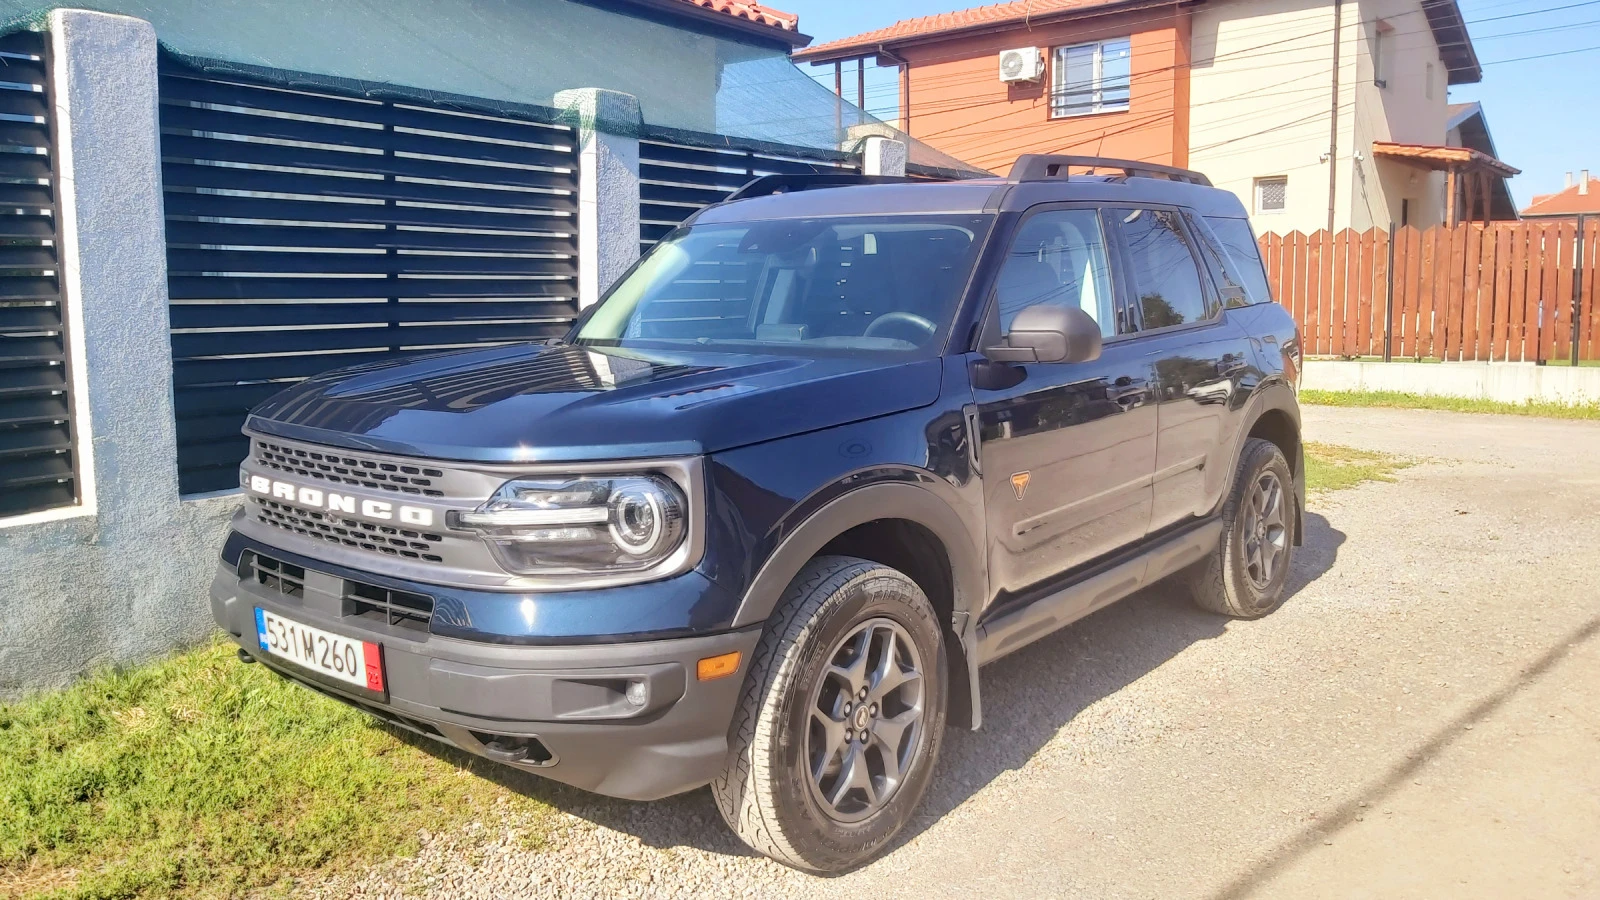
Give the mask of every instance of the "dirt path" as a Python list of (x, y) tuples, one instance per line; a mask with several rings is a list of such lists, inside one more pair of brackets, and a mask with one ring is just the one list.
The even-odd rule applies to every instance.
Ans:
[(845, 877), (817, 880), (750, 856), (725, 832), (705, 790), (654, 805), (614, 802), (540, 784), (530, 788), (565, 810), (570, 829), (545, 852), (528, 851), (492, 834), (435, 842), (418, 860), (374, 873), (357, 886), (363, 893), (451, 896), (968, 897), (976, 890), (1000, 897), (1575, 897), (1600, 895), (1600, 597), (1593, 574), (1600, 559), (1600, 424), (1427, 412), (1316, 408), (1307, 411), (1307, 439), (1430, 458), (1390, 484), (1368, 484), (1314, 503), (1292, 600), (1267, 620), (1238, 624), (1200, 613), (1167, 589), (1147, 591), (985, 669), (985, 730), (952, 733), (933, 791), (903, 843), (881, 860)]

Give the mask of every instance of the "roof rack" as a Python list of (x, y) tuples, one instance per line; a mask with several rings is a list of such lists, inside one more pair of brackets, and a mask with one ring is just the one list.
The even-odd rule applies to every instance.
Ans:
[(1156, 164), (1111, 158), (1046, 154), (1022, 154), (1015, 162), (1008, 175), (1008, 181), (1015, 183), (1043, 181), (1068, 175), (1067, 169), (1074, 167), (1118, 170), (1123, 177), (1146, 177), (1183, 182), (1210, 187), (1212, 182), (1204, 175), (1195, 171)]
[(838, 187), (881, 184), (921, 183), (950, 180), (942, 177), (867, 175), (846, 172), (783, 174), (760, 176), (729, 194), (722, 202), (807, 190)]

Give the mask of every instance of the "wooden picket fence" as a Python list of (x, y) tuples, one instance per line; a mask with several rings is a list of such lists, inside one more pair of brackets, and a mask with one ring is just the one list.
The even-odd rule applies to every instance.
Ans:
[(1262, 236), (1260, 244), (1274, 296), (1300, 323), (1305, 354), (1381, 358), (1387, 348), (1393, 359), (1529, 361), (1567, 360), (1576, 348), (1579, 360), (1600, 360), (1600, 316), (1595, 313), (1600, 286), (1600, 216), (1579, 221), (1476, 224), (1398, 229), (1391, 255), (1390, 236), (1380, 229)]

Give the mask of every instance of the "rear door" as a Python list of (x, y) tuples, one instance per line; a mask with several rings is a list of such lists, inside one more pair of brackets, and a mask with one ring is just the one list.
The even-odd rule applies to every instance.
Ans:
[[(1201, 260), (1216, 249), (1180, 209), (1154, 206), (1127, 206), (1108, 209), (1132, 296), (1141, 337), (1134, 341), (1149, 356), (1155, 372), (1156, 440), (1150, 532), (1159, 532), (1212, 512), (1231, 480), (1231, 437), (1239, 426), (1240, 408), (1249, 394), (1240, 384), (1251, 372), (1249, 337), (1226, 317), (1223, 296)], [(1237, 285), (1223, 285), (1232, 294)]]
[(1012, 364), (992, 362), (975, 353), (968, 356), (976, 402), (986, 510), (991, 588), (998, 593), (1011, 595), (1143, 539), (1150, 519), (1156, 444), (1153, 359), (1131, 336), (1133, 327), (1108, 242), (1106, 221), (1099, 210), (1089, 206), (1053, 205), (1032, 209), (1019, 226), (997, 279), (988, 315), (997, 318), (1001, 335), (1022, 308), (1037, 304), (1075, 305), (1100, 322), (1105, 345), (1098, 361), (1075, 364)]

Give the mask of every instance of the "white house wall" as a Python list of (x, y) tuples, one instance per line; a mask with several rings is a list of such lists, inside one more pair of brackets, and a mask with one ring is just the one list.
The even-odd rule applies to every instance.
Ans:
[[(1409, 224), (1424, 228), (1444, 221), (1445, 175), (1389, 161), (1374, 162), (1370, 148), (1374, 141), (1439, 145), (1447, 143), (1447, 73), (1419, 0), (1360, 0), (1360, 61), (1355, 88), (1355, 141), (1364, 158), (1357, 167), (1351, 200), (1352, 222), (1357, 229), (1402, 221), (1402, 199), (1409, 200)], [(1383, 80), (1387, 86), (1380, 88), (1374, 82), (1373, 42), (1378, 19), (1386, 20), (1394, 29), (1384, 38)]]
[[(1322, 158), (1329, 150), (1332, 86), (1334, 6), (1324, 0), (1231, 0), (1198, 7), (1193, 15), (1193, 66), (1191, 78), (1190, 165), (1243, 199), (1258, 232), (1313, 232), (1328, 226), (1330, 164)], [(1446, 71), (1418, 0), (1351, 0), (1343, 4), (1339, 56), (1339, 111), (1334, 200), (1334, 229), (1382, 227), (1400, 219), (1402, 198), (1409, 198), (1410, 223), (1425, 226), (1443, 220), (1443, 175), (1371, 159), (1373, 141), (1438, 144), (1445, 143)], [(1275, 176), (1287, 177), (1286, 211), (1266, 214), (1256, 212), (1255, 180)], [(1378, 18), (1388, 19), (1394, 30), (1385, 38), (1387, 88), (1374, 85), (1373, 36)], [(1431, 63), (1434, 82), (1430, 98), (1425, 80)]]
[[(1197, 7), (1193, 20), (1193, 67), (1191, 79), (1190, 165), (1208, 175), (1215, 184), (1235, 192), (1246, 203), (1258, 232), (1313, 231), (1326, 226), (1328, 203), (1328, 164), (1320, 159), (1329, 147), (1334, 8), (1323, 0), (1239, 0)], [(1257, 214), (1254, 192), (1256, 178), (1287, 177), (1286, 209), (1279, 213)], [(1354, 74), (1354, 63), (1347, 50), (1341, 60), (1341, 112), (1340, 157), (1349, 158), (1351, 92), (1348, 82)], [(1348, 48), (1356, 4), (1347, 4), (1344, 28)]]

